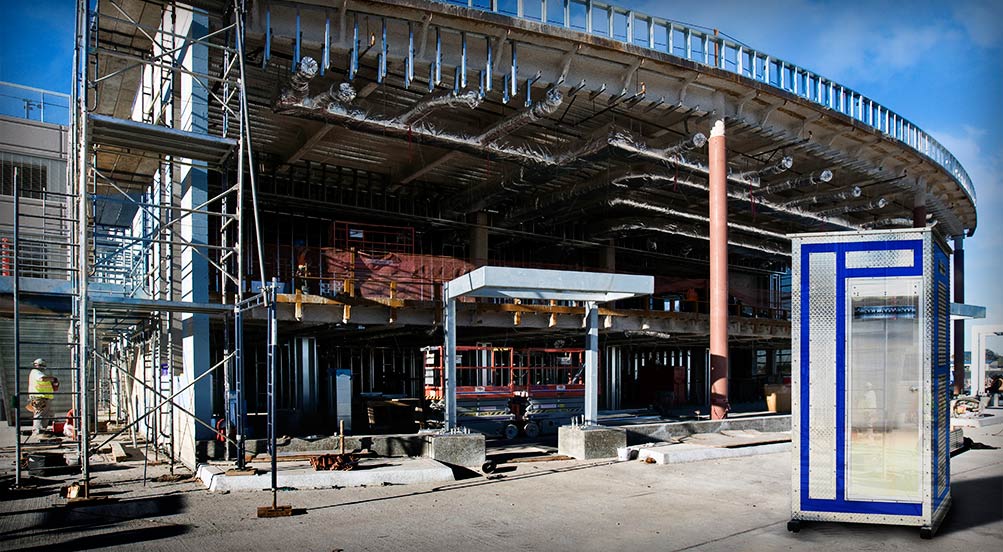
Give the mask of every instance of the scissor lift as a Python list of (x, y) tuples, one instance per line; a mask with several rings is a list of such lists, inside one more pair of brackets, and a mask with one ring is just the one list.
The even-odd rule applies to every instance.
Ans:
[(532, 438), (542, 434), (556, 433), (558, 427), (571, 423), (573, 418), (583, 416), (585, 405), (584, 348), (528, 348), (520, 351), (516, 358), (517, 365), (514, 371), (516, 403), (524, 407), (520, 417), (523, 421), (522, 428), (525, 435)]
[[(484, 434), (514, 438), (519, 434), (520, 427), (510, 406), (514, 396), (513, 377), (513, 349), (508, 347), (474, 346), (458, 346), (456, 350), (458, 357), (456, 376), (457, 421), (459, 425)], [(432, 407), (442, 406), (444, 399), (444, 366), (441, 346), (423, 348), (425, 355), (425, 399), (429, 401)]]

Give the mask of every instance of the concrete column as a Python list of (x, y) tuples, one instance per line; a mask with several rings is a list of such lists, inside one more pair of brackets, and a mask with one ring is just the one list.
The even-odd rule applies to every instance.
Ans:
[[(183, 387), (210, 368), (209, 330), (208, 315), (186, 313), (181, 315), (182, 337), (182, 368), (175, 383), (176, 388)], [(204, 256), (209, 254), (208, 250), (184, 246), (181, 251), (180, 281), (182, 302), (208, 303), (208, 262)], [(178, 78), (180, 86), (180, 119), (175, 127), (192, 132), (208, 133), (208, 93), (191, 75), (181, 74)], [(177, 165), (182, 207), (188, 209), (196, 208), (208, 199), (207, 167), (204, 162), (184, 160)], [(180, 449), (179, 455), (186, 464), (194, 462), (194, 440), (212, 438), (211, 432), (183, 413), (175, 418), (175, 439)], [(178, 402), (208, 424), (212, 415), (212, 386), (210, 377), (205, 377), (192, 390), (181, 395)], [(201, 38), (208, 33), (208, 18), (205, 14), (178, 8), (176, 27), (178, 34), (186, 34), (193, 39)], [(180, 51), (178, 62), (185, 70), (200, 74), (209, 73), (209, 55), (207, 46), (192, 42), (189, 47)], [(179, 229), (181, 236), (192, 244), (208, 244), (208, 222), (205, 215), (190, 215)]]
[[(955, 395), (962, 394), (964, 387), (964, 320), (955, 320), (953, 326), (954, 381), (953, 390)], [(964, 257), (963, 242), (964, 238), (963, 234), (954, 238), (953, 270), (954, 302), (959, 303), (964, 303)], [(977, 385), (981, 385), (981, 382), (972, 381), (972, 393), (978, 393)]]
[(600, 267), (604, 272), (615, 273), (616, 271), (616, 248), (615, 250), (614, 240), (610, 239), (606, 245), (602, 246), (600, 262)]
[(709, 143), (709, 204), (710, 232), (710, 345), (711, 419), (724, 419), (729, 409), (728, 398), (728, 280), (727, 221), (727, 174), (725, 128), (723, 120), (716, 120), (712, 128)]
[(914, 198), (913, 215), (913, 228), (925, 228), (927, 211), (926, 202), (926, 188), (925, 177), (917, 177), (917, 187)]
[(456, 315), (456, 300), (449, 298), (448, 285), (444, 285), (443, 298), (445, 305), (445, 310), (443, 320), (445, 339), (443, 355), (444, 369), (443, 382), (445, 405), (445, 429), (452, 429), (457, 426), (456, 413)]
[(586, 327), (587, 331), (585, 353), (585, 424), (590, 425), (598, 425), (598, 386), (599, 382), (598, 361), (598, 306), (596, 302), (586, 302)]
[(474, 222), (476, 225), (471, 229), (470, 242), (470, 262), (478, 267), (488, 264), (489, 252), (488, 213), (481, 211), (475, 214)]

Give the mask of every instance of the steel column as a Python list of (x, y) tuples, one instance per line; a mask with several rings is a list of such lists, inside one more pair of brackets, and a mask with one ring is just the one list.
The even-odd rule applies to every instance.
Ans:
[(21, 388), (20, 371), (21, 367), (20, 354), (20, 318), (19, 314), (20, 272), (19, 238), (20, 228), (19, 220), (20, 198), (20, 191), (18, 181), (19, 172), (17, 165), (13, 169), (13, 200), (14, 210), (13, 233), (13, 251), (14, 255), (13, 272), (13, 307), (14, 363), (13, 416), (16, 436), (15, 453), (15, 487), (20, 487), (22, 476), (21, 460), (22, 456), (21, 429)]
[(727, 194), (727, 174), (725, 128), (723, 120), (717, 120), (712, 127), (709, 142), (710, 292), (710, 371), (711, 419), (724, 419), (729, 409), (728, 398), (728, 309)]
[(917, 187), (915, 192), (913, 210), (913, 228), (926, 228), (926, 222), (927, 211), (926, 200), (926, 187), (924, 179), (921, 177), (917, 179)]
[(598, 385), (599, 381), (598, 360), (598, 304), (592, 300), (585, 303), (586, 331), (585, 362), (585, 425), (598, 425)]
[[(955, 320), (953, 326), (954, 381), (953, 388), (955, 396), (963, 394), (964, 386), (964, 320)], [(954, 303), (964, 303), (964, 252), (963, 248), (964, 234), (954, 237), (953, 279), (954, 291)], [(983, 383), (972, 380), (971, 385), (971, 394), (975, 395), (980, 391), (977, 386)], [(973, 356), (976, 351), (972, 351)], [(975, 359), (973, 358), (973, 367)]]
[(273, 278), (268, 293), (267, 316), (268, 333), (267, 344), (267, 382), (268, 404), (268, 428), (269, 450), (271, 465), (271, 473), (272, 509), (277, 507), (277, 430), (276, 426), (277, 408), (276, 392), (277, 368), (277, 336), (276, 295), (277, 280)]
[(445, 346), (444, 373), (445, 423), (445, 429), (450, 430), (456, 428), (456, 382), (455, 378), (456, 368), (456, 300), (449, 297), (448, 284), (444, 284), (442, 297), (445, 302), (444, 322)]
[(243, 352), (243, 333), (242, 310), (240, 306), (236, 305), (234, 311), (234, 347), (233, 351), (234, 357), (234, 398), (235, 402), (233, 416), (234, 414), (235, 437), (237, 445), (236, 458), (238, 469), (244, 469), (245, 465), (245, 448), (246, 450), (244, 419), (246, 412), (244, 401), (243, 381), (244, 377)]
[[(77, 392), (79, 412), (79, 455), (84, 496), (89, 498), (89, 430), (88, 421), (89, 411), (86, 398), (87, 385), (88, 333), (88, 279), (87, 268), (88, 264), (87, 233), (88, 218), (87, 211), (87, 184), (88, 180), (87, 153), (89, 148), (88, 131), (88, 91), (86, 70), (88, 61), (84, 59), (79, 61), (84, 65), (84, 73), (76, 85), (80, 87), (77, 96), (79, 113), (77, 145), (78, 151), (74, 152), (77, 157), (77, 239), (77, 275), (77, 353), (78, 388)], [(82, 44), (89, 45), (89, 32), (90, 6), (89, 2), (81, 2), (78, 6), (78, 17), (82, 6), (85, 16), (81, 22)]]

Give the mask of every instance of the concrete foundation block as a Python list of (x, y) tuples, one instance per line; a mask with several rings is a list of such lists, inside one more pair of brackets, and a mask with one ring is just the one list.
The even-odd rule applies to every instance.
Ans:
[(583, 428), (576, 426), (563, 426), (558, 429), (558, 446), (559, 454), (569, 456), (583, 460), (610, 458), (616, 457), (618, 448), (626, 447), (627, 439), (625, 430), (618, 428), (595, 426)]
[(476, 433), (469, 434), (433, 434), (425, 436), (428, 443), (427, 450), (429, 458), (448, 464), (467, 467), (481, 467), (486, 460), (485, 443), (485, 435)]
[[(412, 458), (389, 462), (382, 458), (360, 459), (359, 468), (349, 471), (316, 471), (305, 461), (280, 463), (277, 479), (278, 486), (296, 489), (323, 489), (345, 487), (417, 484), (454, 481), (453, 470), (441, 463), (425, 458)], [(257, 464), (253, 466), (262, 471), (255, 475), (227, 475), (226, 467), (202, 464), (198, 467), (196, 475), (211, 492), (256, 491), (270, 488), (271, 476), (267, 471), (269, 464)]]
[(777, 443), (737, 448), (723, 448), (694, 445), (683, 443), (647, 448), (641, 448), (637, 457), (641, 460), (651, 459), (655, 464), (666, 464), (695, 462), (699, 461), (777, 453), (785, 453), (791, 451), (791, 443)]

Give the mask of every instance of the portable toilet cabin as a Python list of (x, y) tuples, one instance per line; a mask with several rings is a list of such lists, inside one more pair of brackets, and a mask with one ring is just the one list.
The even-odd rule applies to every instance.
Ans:
[(950, 506), (949, 435), (949, 311), (950, 269), (946, 245), (927, 228), (804, 234), (792, 235), (792, 517), (787, 529), (798, 532), (803, 521), (857, 522), (920, 526), (923, 538), (932, 537)]

